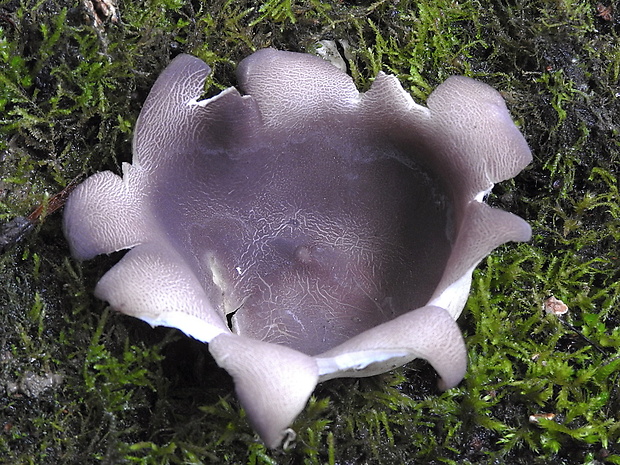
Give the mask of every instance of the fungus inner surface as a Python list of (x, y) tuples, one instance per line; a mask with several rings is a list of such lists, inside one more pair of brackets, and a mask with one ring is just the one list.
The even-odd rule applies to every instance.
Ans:
[(231, 150), (230, 143), (196, 147), (181, 156), (169, 157), (170, 163), (157, 178), (150, 206), (161, 227), (160, 240), (163, 247), (174, 246), (201, 280), (212, 305), (226, 315), (234, 333), (264, 341), (282, 344), (310, 355), (321, 353), (364, 331), (426, 304), (440, 280), (451, 249), (452, 226), (449, 196), (436, 178), (416, 161), (415, 150), (423, 150), (405, 143), (381, 143), (386, 135), (372, 134), (351, 116), (352, 121), (334, 125), (327, 122), (301, 134), (262, 134)]

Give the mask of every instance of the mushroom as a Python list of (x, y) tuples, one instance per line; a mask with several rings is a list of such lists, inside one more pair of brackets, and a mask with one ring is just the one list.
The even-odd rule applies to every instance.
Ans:
[(458, 385), (466, 370), (466, 349), (456, 321), (468, 296), (473, 270), (480, 260), (504, 242), (529, 240), (531, 229), (523, 219), (482, 202), (495, 183), (515, 176), (532, 158), (526, 142), (513, 123), (500, 95), (487, 85), (465, 77), (450, 77), (429, 96), (426, 107), (416, 104), (393, 76), (380, 73), (368, 91), (360, 94), (349, 76), (325, 61), (311, 55), (264, 49), (243, 60), (237, 68), (239, 90), (231, 87), (211, 98), (200, 99), (210, 67), (193, 56), (180, 55), (161, 73), (145, 103), (135, 128), (132, 164), (122, 164), (122, 177), (108, 171), (93, 175), (74, 190), (65, 207), (64, 230), (74, 257), (82, 260), (124, 249), (132, 249), (98, 281), (94, 294), (119, 311), (155, 325), (174, 327), (207, 344), (216, 362), (232, 375), (237, 393), (253, 427), (270, 448), (293, 436), (289, 426), (303, 408), (317, 383), (333, 378), (371, 376), (423, 357), (438, 371), (442, 390)]

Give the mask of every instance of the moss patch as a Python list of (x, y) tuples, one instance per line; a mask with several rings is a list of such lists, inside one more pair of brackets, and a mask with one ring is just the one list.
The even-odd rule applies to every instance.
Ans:
[[(203, 346), (169, 329), (155, 329), (110, 311), (91, 295), (95, 282), (119, 257), (102, 257), (82, 265), (71, 259), (61, 232), (59, 214), (44, 214), (38, 223), (13, 239), (0, 258), (0, 456), (9, 463), (213, 463), (283, 464), (354, 463), (565, 464), (620, 463), (619, 379), (620, 217), (618, 182), (620, 171), (620, 47), (618, 18), (601, 16), (593, 2), (481, 0), (468, 2), (387, 0), (319, 2), (315, 0), (217, 1), (154, 0), (121, 3), (117, 23), (108, 19), (97, 25), (83, 2), (66, 0), (0, 0), (0, 222), (25, 216), (75, 179), (107, 168), (118, 172), (120, 163), (131, 159), (130, 137), (141, 105), (158, 74), (178, 52), (194, 53), (215, 68), (206, 90), (210, 95), (234, 83), (235, 64), (256, 49), (267, 46), (296, 51), (310, 50), (321, 39), (346, 39), (352, 46), (351, 74), (360, 88), (365, 90), (378, 71), (394, 73), (419, 102), (450, 74), (466, 74), (499, 88), (534, 151), (535, 162), (516, 179), (496, 186), (489, 202), (529, 219), (535, 234), (530, 244), (506, 244), (483, 262), (475, 273), (471, 296), (460, 322), (466, 334), (471, 364), (464, 382), (453, 391), (437, 392), (434, 371), (421, 361), (374, 378), (330, 381), (321, 385), (293, 427), (299, 433), (295, 446), (287, 451), (267, 451), (257, 440), (235, 398), (229, 377), (216, 367)], [(563, 300), (571, 310), (562, 317), (544, 314), (541, 304), (551, 294)], [(28, 389), (25, 378), (56, 379), (45, 390)]]

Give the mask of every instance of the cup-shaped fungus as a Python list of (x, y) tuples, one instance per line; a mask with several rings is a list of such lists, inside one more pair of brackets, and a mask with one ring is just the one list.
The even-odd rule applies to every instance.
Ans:
[(98, 283), (94, 293), (117, 310), (155, 325), (172, 326), (207, 344), (215, 360), (232, 375), (238, 395), (254, 428), (270, 448), (280, 445), (318, 382), (337, 377), (362, 377), (384, 372), (419, 357), (428, 360), (439, 374), (442, 389), (457, 385), (465, 374), (467, 358), (464, 343), (456, 322), (468, 295), (473, 269), (482, 258), (504, 242), (529, 240), (530, 228), (521, 218), (482, 203), (494, 183), (513, 177), (532, 159), (527, 144), (512, 121), (500, 95), (489, 86), (465, 77), (450, 77), (429, 96), (426, 107), (416, 104), (392, 75), (379, 74), (367, 93), (359, 93), (350, 77), (327, 62), (310, 55), (264, 49), (243, 60), (237, 69), (239, 89), (229, 88), (211, 98), (199, 100), (210, 68), (198, 58), (183, 54), (172, 61), (157, 80), (137, 121), (133, 142), (133, 163), (122, 165), (122, 177), (108, 171), (93, 175), (74, 190), (65, 207), (64, 229), (75, 258), (84, 259), (124, 249), (131, 249)]

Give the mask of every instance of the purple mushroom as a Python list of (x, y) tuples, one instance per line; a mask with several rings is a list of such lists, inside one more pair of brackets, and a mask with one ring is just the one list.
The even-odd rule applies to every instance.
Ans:
[(131, 249), (98, 283), (94, 293), (117, 310), (155, 325), (172, 326), (207, 344), (215, 360), (232, 375), (238, 395), (254, 428), (269, 447), (276, 447), (294, 434), (288, 427), (303, 408), (318, 382), (337, 377), (362, 377), (384, 372), (419, 357), (428, 360), (440, 375), (440, 388), (447, 389), (459, 383), (466, 371), (466, 349), (456, 321), (467, 299), (473, 270), (481, 259), (504, 242), (529, 240), (531, 229), (521, 218), (482, 203), (494, 183), (513, 177), (532, 160), (527, 144), (512, 121), (500, 95), (485, 84), (463, 77), (450, 77), (429, 96), (426, 107), (416, 104), (392, 75), (379, 74), (368, 92), (359, 93), (349, 76), (319, 58), (310, 55), (264, 49), (241, 61), (237, 71), (240, 90), (230, 87), (214, 97), (200, 100), (210, 68), (198, 59), (185, 54), (174, 59), (157, 80), (135, 125), (133, 164), (122, 164), (123, 177), (108, 171), (92, 175), (73, 192), (65, 207), (64, 229), (74, 257), (82, 260), (124, 249)]

